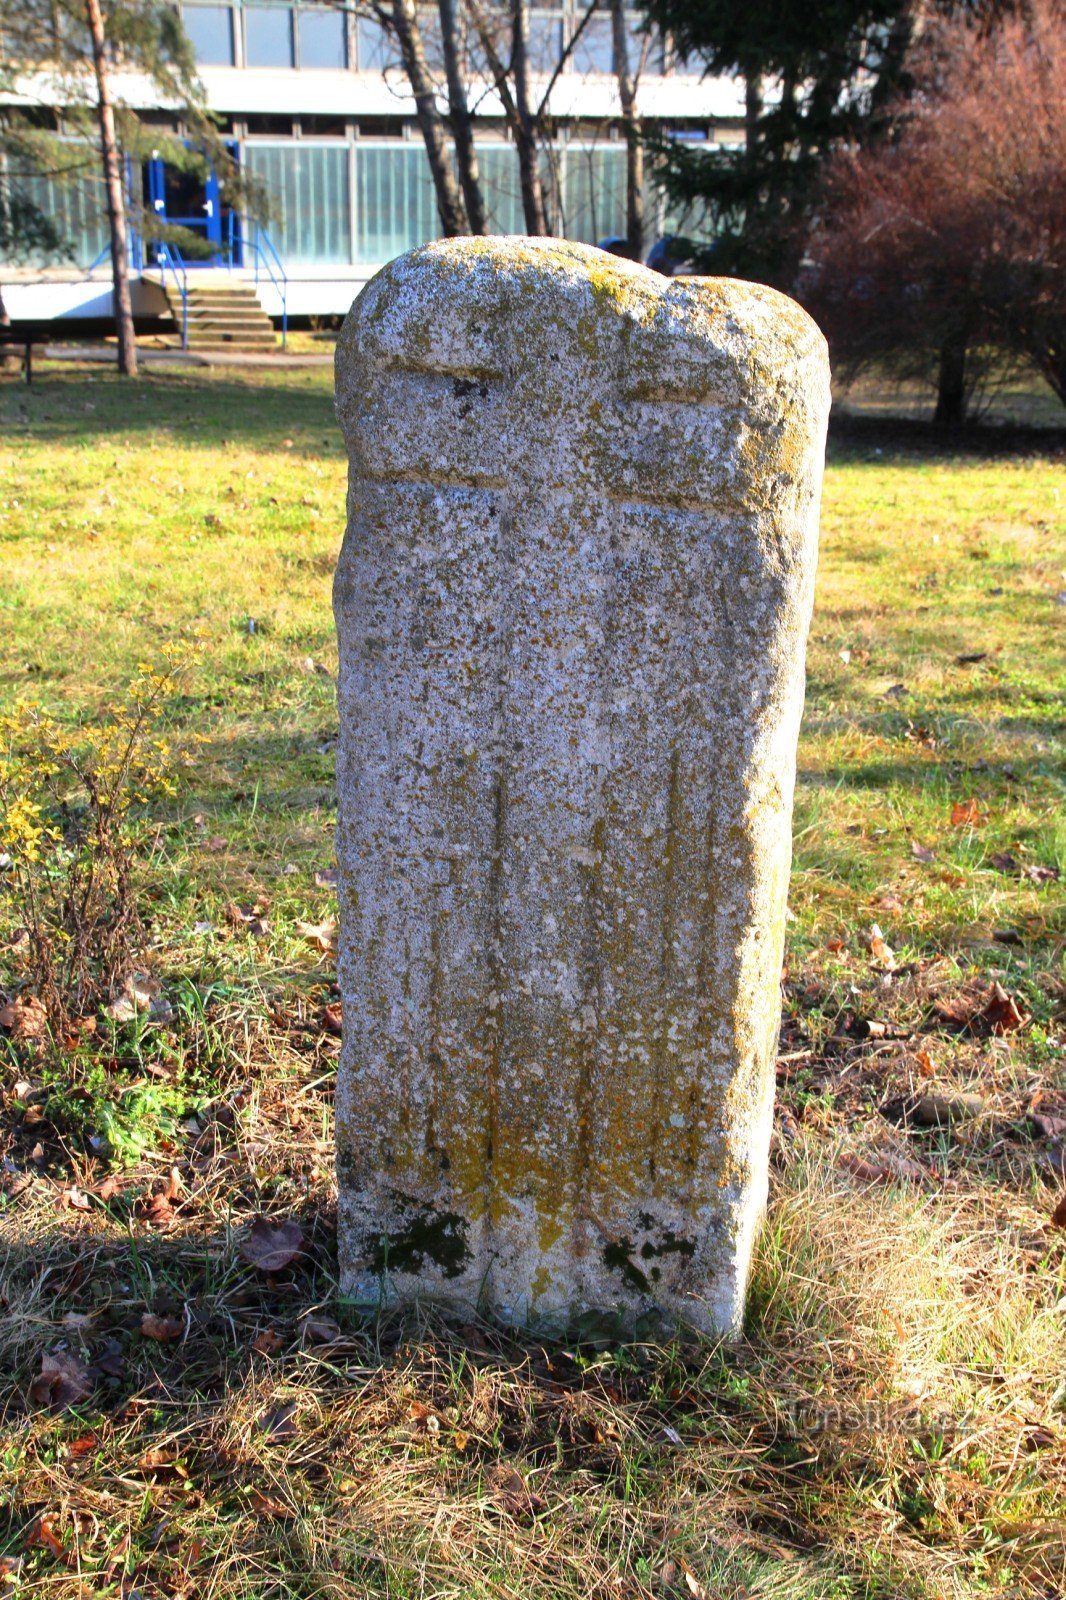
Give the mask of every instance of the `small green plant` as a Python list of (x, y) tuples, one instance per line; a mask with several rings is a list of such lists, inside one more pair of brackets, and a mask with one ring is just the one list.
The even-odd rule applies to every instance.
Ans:
[(131, 978), (143, 931), (138, 905), (146, 852), (145, 808), (153, 797), (175, 794), (175, 775), (181, 759), (162, 730), (166, 707), (185, 662), (185, 652), (170, 649), (159, 667), (142, 664), (122, 700), (110, 706), (102, 720), (70, 732), (40, 704), (21, 700), (0, 721), (0, 847), (7, 866), (0, 880), (0, 898), (22, 962), (25, 986), (44, 1007), (53, 1039), (58, 1037)]

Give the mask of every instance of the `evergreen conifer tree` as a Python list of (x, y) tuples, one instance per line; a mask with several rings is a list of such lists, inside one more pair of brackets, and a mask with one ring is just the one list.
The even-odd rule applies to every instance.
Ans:
[(821, 162), (837, 142), (874, 117), (890, 91), (900, 84), (914, 13), (909, 0), (765, 0), (643, 0), (649, 17), (672, 36), (676, 50), (691, 62), (704, 61), (707, 73), (734, 76), (743, 83), (745, 104), (744, 141), (737, 146), (698, 146), (661, 138), (654, 146), (658, 175), (672, 201), (698, 220), (686, 250), (708, 271), (746, 276), (789, 288), (801, 255)]

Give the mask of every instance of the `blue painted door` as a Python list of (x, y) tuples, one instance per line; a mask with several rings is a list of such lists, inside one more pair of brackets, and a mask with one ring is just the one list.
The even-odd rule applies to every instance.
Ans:
[[(187, 267), (229, 264), (240, 265), (233, 252), (239, 253), (239, 239), (236, 244), (230, 209), (224, 202), (217, 173), (211, 167), (205, 175), (184, 171), (168, 164), (157, 155), (147, 162), (147, 182), (148, 204), (161, 223), (184, 228), (202, 243), (202, 248), (187, 248), (181, 251)], [(226, 142), (235, 158), (238, 152), (238, 144)]]

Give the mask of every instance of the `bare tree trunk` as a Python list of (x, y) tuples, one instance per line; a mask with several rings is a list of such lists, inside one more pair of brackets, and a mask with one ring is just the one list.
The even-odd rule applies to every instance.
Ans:
[(627, 253), (630, 259), (643, 262), (645, 248), (644, 179), (644, 151), (637, 105), (637, 75), (630, 68), (624, 0), (611, 0), (615, 64), (627, 151), (627, 214), (626, 227)]
[(458, 236), (469, 232), (467, 213), (448, 156), (443, 120), (437, 107), (435, 87), (429, 73), (413, 0), (394, 0), (387, 15), (397, 39), (405, 71), (415, 98), (417, 119), (421, 130), (434, 183), (441, 226), (445, 236)]
[(1038, 360), (1039, 367), (1056, 396), (1066, 405), (1066, 339), (1058, 340), (1050, 337), (1040, 346)]
[(946, 339), (940, 351), (939, 360), (937, 401), (934, 416), (934, 423), (945, 426), (959, 426), (965, 421), (966, 409), (966, 388), (965, 384), (967, 345), (965, 336), (956, 334)]
[(758, 125), (762, 114), (763, 102), (761, 77), (755, 72), (750, 70), (745, 73), (745, 150), (749, 161), (755, 161), (758, 141)]
[(123, 376), (137, 376), (137, 359), (130, 284), (125, 203), (121, 159), (116, 135), (114, 110), (111, 98), (105, 32), (100, 0), (86, 0), (86, 12), (92, 44), (97, 90), (100, 143), (105, 182), (113, 278), (113, 299), (118, 341), (118, 368)]
[(529, 0), (512, 0), (512, 16), (513, 36), (512, 65), (515, 88), (514, 96), (517, 118), (515, 133), (520, 172), (520, 180), (524, 217), (528, 234), (545, 237), (549, 232), (539, 166), (537, 132), (538, 123), (531, 106), (530, 77), (528, 53), (529, 31)]
[[(10, 351), (0, 344), (0, 371), (8, 370), (13, 364), (14, 359)], [(2, 290), (0, 290), (0, 329), (10, 329), (10, 318), (3, 297)]]
[(457, 166), (471, 234), (484, 234), (489, 231), (474, 139), (473, 124), (462, 70), (460, 38), (455, 0), (438, 0), (442, 37), (442, 44), (449, 99), (449, 119), (454, 141)]

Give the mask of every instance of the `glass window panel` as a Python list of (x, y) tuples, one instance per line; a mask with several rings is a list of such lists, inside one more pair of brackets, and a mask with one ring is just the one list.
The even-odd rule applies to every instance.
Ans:
[(443, 71), (443, 51), (439, 11), (418, 11), (418, 23), (427, 63), (431, 70)]
[[(7, 180), (13, 193), (22, 196), (51, 220), (60, 237), (61, 247), (53, 253), (35, 252), (24, 258), (28, 264), (35, 266), (74, 264), (82, 268), (88, 267), (109, 244), (105, 196), (102, 181), (91, 176), (64, 181), (52, 176), (23, 170), (12, 164), (7, 168)], [(87, 165), (96, 160), (94, 152)]]
[(580, 73), (611, 73), (613, 69), (613, 24), (610, 16), (593, 15), (584, 27), (572, 53), (573, 71)]
[(533, 13), (530, 18), (529, 37), (529, 59), (533, 71), (549, 74), (555, 69), (562, 51), (562, 16)]
[(361, 71), (382, 71), (394, 61), (395, 57), (391, 50), (389, 39), (382, 27), (376, 22), (368, 18), (360, 17), (357, 21), (357, 34), (358, 66)]
[(272, 210), (266, 226), (284, 263), (325, 264), (347, 264), (351, 259), (348, 147), (294, 142), (286, 144), (246, 144), (242, 153), (248, 172), (265, 186)]
[(638, 68), (643, 76), (661, 75), (663, 70), (661, 40), (655, 31), (646, 29), (639, 14), (627, 13), (627, 48), (630, 71), (636, 72)]
[(525, 226), (521, 197), (519, 168), (516, 147), (507, 144), (489, 145), (479, 143), (477, 152), (484, 196), (491, 232), (503, 234), (524, 234)]
[(301, 10), (297, 13), (299, 48), (299, 63), (302, 68), (347, 68), (346, 18), (343, 12), (324, 7), (317, 10)]
[(620, 142), (615, 145), (568, 145), (564, 157), (565, 232), (567, 237), (591, 243), (610, 236), (624, 236), (626, 229), (626, 146)]
[(219, 5), (184, 6), (182, 17), (184, 28), (199, 64), (232, 66), (234, 62), (234, 39), (231, 7)]
[(245, 46), (245, 64), (254, 67), (291, 67), (293, 63), (292, 15), (289, 9), (281, 6), (254, 6), (244, 6)]
[(419, 142), (401, 146), (365, 143), (356, 146), (357, 222), (356, 255), (357, 262), (371, 264), (385, 263), (408, 249), (439, 235), (439, 224), (433, 184), (423, 143)]

